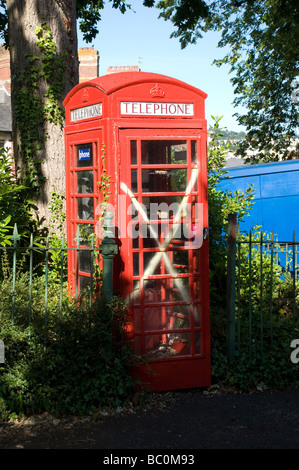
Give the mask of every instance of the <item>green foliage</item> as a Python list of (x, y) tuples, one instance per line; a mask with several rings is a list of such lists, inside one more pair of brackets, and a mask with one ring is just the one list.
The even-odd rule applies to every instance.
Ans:
[(244, 194), (239, 191), (229, 192), (218, 189), (218, 185), (220, 178), (224, 178), (227, 172), (225, 168), (228, 145), (223, 143), (220, 127), (221, 118), (212, 117), (214, 121), (214, 126), (209, 132), (211, 139), (208, 146), (208, 192), (209, 214), (209, 224), (210, 228), (209, 239), (210, 266), (211, 304), (212, 311), (219, 308), (219, 302), (222, 307), (225, 302), (226, 282), (227, 239), (228, 217), (229, 213), (236, 213), (241, 224), (243, 218), (249, 215), (253, 202), (254, 194), (254, 190), (253, 186), (249, 187)]
[(16, 286), (17, 298), (15, 320), (11, 323), (11, 279), (7, 276), (0, 288), (0, 337), (5, 345), (5, 363), (0, 365), (0, 419), (32, 413), (38, 413), (46, 411), (57, 414), (80, 414), (91, 413), (99, 407), (115, 407), (123, 404), (133, 396), (135, 381), (129, 374), (135, 359), (131, 349), (124, 341), (120, 341), (125, 324), (125, 308), (121, 299), (113, 299), (108, 305), (95, 300), (91, 307), (83, 295), (77, 302), (72, 302), (65, 295), (61, 313), (57, 296), (57, 287), (54, 281), (50, 283), (47, 322), (46, 326), (44, 311), (44, 277), (35, 275), (33, 285), (33, 300), (30, 324), (28, 320), (28, 273), (18, 274)]
[(49, 230), (52, 237), (54, 234), (57, 236), (61, 235), (63, 231), (63, 227), (65, 223), (66, 219), (66, 215), (63, 209), (63, 203), (65, 199), (65, 196), (61, 194), (57, 194), (53, 186), (51, 193), (51, 200), (49, 204), (49, 210), (50, 214), (49, 223)]
[(205, 0), (183, 0), (179, 2), (175, 0), (161, 0), (157, 2), (157, 8), (161, 9), (160, 17), (171, 21), (176, 29), (171, 35), (171, 37), (179, 38), (182, 48), (185, 48), (189, 44), (195, 44), (198, 38), (202, 38), (201, 30), (209, 17), (209, 6)]
[[(88, 43), (95, 39), (99, 32), (98, 23), (101, 19), (101, 12), (105, 6), (104, 0), (77, 0), (76, 3), (77, 18), (79, 19), (79, 27), (83, 35), (83, 39)], [(0, 38), (4, 40), (5, 47), (8, 45), (8, 24), (6, 0), (0, 0)], [(117, 9), (123, 14), (128, 10), (133, 11), (130, 4), (123, 0), (108, 0), (112, 4), (112, 8)], [(143, 5), (147, 7), (153, 7), (156, 0), (143, 0)], [(61, 1), (60, 5), (62, 8), (65, 1)]]
[(225, 64), (230, 66), (231, 79), (236, 97), (234, 101), (235, 106), (242, 105), (247, 109), (245, 114), (236, 114), (239, 123), (247, 128), (247, 138), (243, 140), (239, 149), (240, 153), (246, 156), (249, 149), (256, 153), (248, 159), (252, 162), (279, 160), (279, 156), (286, 160), (298, 155), (298, 147), (292, 152), (288, 148), (298, 129), (298, 70), (299, 18), (297, 0), (266, 0), (238, 1), (216, 0), (211, 2), (194, 0), (159, 0), (156, 6), (161, 10), (160, 17), (173, 23), (175, 30), (171, 36), (179, 38), (182, 48), (195, 43), (206, 31), (221, 31), (222, 36), (218, 44), (219, 48), (227, 48), (224, 58), (213, 62), (219, 66)]
[(15, 223), (18, 225), (20, 234), (25, 237), (28, 236), (29, 230), (34, 228), (34, 226), (31, 211), (34, 206), (32, 202), (25, 198), (26, 188), (18, 182), (12, 171), (12, 159), (7, 149), (0, 149), (0, 245), (11, 245), (11, 238), (13, 230), (13, 226)]
[(293, 84), (298, 75), (298, 47), (299, 43), (298, 24), (298, 6), (295, 1), (264, 0), (264, 1), (245, 2), (239, 7), (233, 2), (223, 2), (221, 7), (226, 14), (219, 23), (223, 32), (220, 47), (229, 46), (229, 51), (222, 60), (216, 61), (216, 65), (226, 64), (230, 65), (233, 85), (237, 96), (234, 101), (235, 106), (244, 105), (247, 109), (246, 114), (235, 114), (240, 124), (246, 126), (247, 136), (240, 147), (242, 155), (247, 156), (248, 149), (255, 150), (255, 155), (246, 158), (254, 163), (278, 160), (280, 155), (283, 159), (295, 158), (296, 152), (291, 152), (288, 148), (295, 136), (298, 124), (298, 105), (293, 98)]
[(103, 204), (108, 203), (110, 196), (111, 192), (110, 187), (112, 181), (110, 176), (107, 174), (106, 163), (106, 147), (104, 143), (102, 143), (101, 152), (101, 157), (102, 167), (100, 176), (100, 180), (98, 183), (99, 190), (102, 197)]
[[(86, 0), (77, 0), (77, 16), (79, 19), (79, 28), (83, 34), (83, 38), (87, 43), (92, 41), (97, 35), (99, 31), (97, 24), (101, 19), (101, 10), (103, 10), (105, 6), (104, 0), (98, 0), (94, 1)], [(131, 10), (131, 5), (123, 0), (109, 0), (110, 3), (112, 3), (112, 7), (119, 10), (123, 15), (127, 10), (127, 9)], [(144, 2), (145, 6), (151, 6), (154, 2), (150, 0), (145, 0)]]
[[(298, 365), (290, 362), (290, 343), (293, 338), (298, 336), (298, 330), (294, 329), (293, 314), (293, 278), (274, 260), (271, 269), (271, 257), (269, 251), (264, 249), (262, 256), (263, 271), (261, 280), (261, 253), (259, 248), (261, 232), (252, 233), (251, 268), (249, 268), (249, 244), (243, 243), (240, 250), (240, 261), (237, 260), (236, 285), (240, 290), (236, 292), (236, 329), (237, 351), (234, 359), (229, 361), (227, 357), (226, 283), (227, 245), (227, 217), (230, 212), (238, 213), (238, 221), (248, 214), (253, 202), (253, 188), (249, 188), (247, 194), (222, 192), (216, 188), (220, 177), (225, 177), (225, 157), (228, 146), (221, 141), (220, 119), (215, 119), (214, 127), (210, 132), (211, 139), (208, 149), (208, 157), (209, 179), (208, 184), (209, 206), (210, 240), (210, 299), (211, 321), (212, 373), (213, 382), (223, 383), (245, 392), (265, 387), (277, 388), (290, 386), (299, 383)], [(248, 235), (240, 233), (239, 240), (248, 241)], [(267, 235), (263, 233), (263, 241), (270, 241)], [(296, 306), (299, 307), (299, 299), (296, 297)], [(249, 305), (251, 305), (251, 317), (249, 313)], [(270, 304), (272, 313), (270, 317)]]
[(66, 244), (66, 240), (63, 241), (62, 237), (63, 237), (66, 215), (63, 209), (63, 205), (65, 199), (64, 195), (55, 193), (53, 186), (51, 193), (51, 199), (49, 205), (49, 210), (50, 214), (48, 231), (49, 235), (49, 244), (52, 249), (49, 251), (50, 255), (49, 263), (50, 269), (50, 276), (54, 279), (59, 279), (61, 276), (61, 269), (66, 277), (67, 267), (67, 257), (66, 255), (62, 261), (62, 248), (65, 248)]
[(98, 221), (103, 221), (105, 211), (107, 210), (108, 204), (110, 198), (111, 192), (110, 186), (112, 182), (111, 176), (107, 174), (106, 163), (107, 162), (106, 157), (106, 147), (105, 143), (102, 143), (101, 152), (101, 171), (99, 181), (97, 182), (98, 190), (101, 196), (101, 212), (97, 211), (98, 215)]
[[(249, 158), (254, 162), (293, 158), (298, 155), (298, 147), (290, 151), (288, 147), (294, 138), (298, 125), (298, 45), (299, 39), (298, 16), (298, 8), (296, 0), (268, 0), (236, 1), (216, 0), (212, 1), (200, 0), (143, 0), (143, 6), (150, 7), (156, 5), (160, 12), (160, 17), (173, 23), (175, 30), (171, 36), (179, 38), (182, 48), (194, 43), (208, 31), (222, 31), (222, 36), (218, 46), (229, 49), (223, 59), (214, 61), (218, 65), (229, 64), (236, 97), (234, 101), (234, 105), (243, 105), (248, 111), (244, 114), (237, 114), (238, 122), (247, 128), (247, 138), (242, 140), (239, 151), (242, 155), (247, 155), (249, 149), (255, 150), (255, 155)], [(76, 0), (77, 16), (84, 40), (90, 43), (99, 33), (98, 23), (101, 19), (101, 12), (105, 6), (104, 0)], [(0, 33), (7, 43), (7, 18), (6, 1), (0, 0)], [(48, 94), (48, 116), (55, 120), (60, 112), (54, 97), (55, 92), (51, 85)], [(132, 10), (131, 5), (124, 0), (109, 0), (112, 7), (124, 13), (128, 10)], [(61, 74), (61, 63), (58, 59), (57, 79)], [(59, 87), (59, 78), (53, 88)], [(27, 95), (21, 99), (30, 100)], [(38, 71), (32, 68), (33, 75)]]
[(231, 152), (237, 152), (242, 142), (246, 137), (246, 133), (243, 131), (238, 132), (234, 131), (230, 131), (225, 128), (224, 127), (221, 131), (222, 137), (222, 141), (227, 141), (228, 145), (228, 150)]
[(58, 125), (63, 125), (64, 121), (64, 112), (60, 103), (63, 95), (64, 85), (64, 78), (66, 66), (65, 61), (67, 53), (65, 51), (58, 55), (56, 44), (52, 41), (52, 32), (46, 23), (42, 23), (41, 27), (36, 27), (37, 45), (41, 55), (40, 56), (41, 64), (40, 77), (47, 83), (47, 89), (44, 95), (44, 100), (43, 104), (44, 108), (44, 119)]
[[(41, 151), (46, 138), (43, 131), (43, 125), (46, 120), (57, 125), (62, 125), (64, 118), (64, 112), (61, 105), (61, 100), (64, 86), (65, 58), (65, 53), (58, 54), (56, 45), (52, 39), (52, 34), (45, 22), (40, 27), (36, 27), (36, 43), (39, 51), (39, 55), (35, 54), (27, 55), (27, 66), (14, 78), (19, 82), (19, 87), (16, 99), (15, 114), (20, 134), (20, 154), (24, 168), (22, 168), (24, 186), (31, 190), (33, 194), (39, 194), (41, 185), (46, 179), (42, 173), (41, 166), (43, 159)], [(42, 88), (46, 90), (41, 94)]]
[(250, 351), (248, 347), (244, 347), (241, 351), (237, 351), (234, 359), (228, 361), (226, 352), (223, 347), (223, 343), (217, 344), (213, 340), (212, 349), (212, 378), (213, 382), (222, 383), (240, 391), (247, 393), (251, 391), (270, 389), (285, 389), (299, 384), (298, 368), (298, 364), (293, 364), (290, 359), (291, 350), (290, 345), (286, 335), (281, 334), (278, 339), (279, 343), (276, 342), (272, 349), (264, 352), (262, 355), (260, 351)]
[[(242, 244), (237, 256), (237, 268), (236, 277), (237, 281), (236, 300), (236, 353), (234, 359), (228, 360), (226, 350), (226, 316), (224, 311), (219, 310), (213, 312), (211, 329), (212, 333), (212, 371), (213, 379), (245, 392), (252, 390), (268, 388), (283, 388), (298, 385), (299, 381), (299, 371), (298, 364), (293, 364), (290, 359), (291, 351), (290, 344), (293, 339), (298, 337), (299, 329), (298, 320), (293, 317), (294, 307), (294, 280), (279, 264), (275, 256), (271, 259), (271, 251), (264, 249), (260, 251), (261, 232), (257, 231), (252, 236), (251, 265), (249, 261), (249, 236), (241, 236)], [(299, 299), (297, 294), (295, 300), (296, 310), (299, 306)], [(295, 287), (297, 293), (299, 284), (297, 280)], [(263, 234), (264, 241), (271, 239)], [(262, 261), (262, 275), (261, 272), (261, 259)]]

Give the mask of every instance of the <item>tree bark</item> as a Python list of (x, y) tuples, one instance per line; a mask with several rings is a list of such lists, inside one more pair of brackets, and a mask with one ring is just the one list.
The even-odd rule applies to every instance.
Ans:
[[(60, 105), (68, 92), (78, 83), (78, 61), (76, 19), (76, 0), (7, 0), (9, 45), (11, 62), (13, 133), (14, 153), (16, 164), (20, 169), (20, 175), (24, 168), (21, 153), (20, 131), (16, 114), (16, 102), (19, 90), (22, 85), (18, 79), (28, 63), (28, 55), (37, 54), (40, 58), (40, 51), (37, 45), (36, 28), (44, 23), (52, 30), (52, 38), (56, 45), (58, 54), (66, 52), (65, 60), (66, 64), (64, 87), (60, 101)], [(42, 145), (42, 149), (37, 152), (36, 158), (40, 158), (44, 161), (41, 166), (42, 174), (47, 180), (40, 185), (40, 193), (36, 198), (36, 204), (38, 208), (37, 216), (45, 225), (49, 225), (49, 205), (52, 190), (58, 194), (65, 195), (65, 169), (64, 136), (63, 125), (51, 123), (48, 119), (39, 124), (38, 132), (46, 137)], [(45, 89), (45, 80), (39, 79), (37, 87), (41, 95)]]

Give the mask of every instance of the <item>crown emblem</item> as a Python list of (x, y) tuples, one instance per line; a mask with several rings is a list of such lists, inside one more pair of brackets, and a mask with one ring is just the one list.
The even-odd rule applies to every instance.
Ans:
[(88, 102), (89, 98), (89, 94), (86, 88), (84, 88), (82, 95), (82, 101), (83, 103)]
[(150, 90), (150, 93), (153, 98), (155, 97), (159, 98), (163, 98), (165, 94), (165, 93), (160, 87), (157, 82), (157, 84)]

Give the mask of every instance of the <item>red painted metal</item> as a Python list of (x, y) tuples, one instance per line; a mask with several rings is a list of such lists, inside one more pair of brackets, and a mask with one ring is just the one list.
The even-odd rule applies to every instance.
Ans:
[[(204, 111), (205, 92), (167, 76), (140, 72), (125, 72), (108, 75), (77, 85), (67, 96), (64, 102), (66, 110), (65, 143), (66, 148), (67, 218), (68, 243), (76, 247), (76, 232), (78, 224), (87, 231), (97, 231), (102, 198), (98, 183), (104, 170), (111, 177), (109, 203), (114, 212), (114, 221), (119, 242), (119, 253), (114, 265), (114, 289), (128, 302), (128, 322), (127, 335), (136, 353), (148, 356), (150, 367), (154, 373), (148, 373), (148, 366), (141, 364), (133, 371), (154, 390), (166, 390), (206, 386), (210, 385), (209, 273), (208, 260), (208, 240), (202, 240), (202, 229), (208, 226), (206, 143), (206, 123)], [(79, 277), (83, 287), (90, 275), (83, 258), (80, 262)], [(74, 285), (76, 266), (75, 254), (69, 258), (69, 283)]]

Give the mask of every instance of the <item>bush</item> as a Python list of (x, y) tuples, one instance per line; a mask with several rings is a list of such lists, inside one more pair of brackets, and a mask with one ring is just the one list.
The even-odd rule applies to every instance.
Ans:
[(225, 167), (227, 162), (226, 158), (229, 147), (229, 143), (225, 144), (221, 140), (222, 136), (219, 125), (221, 118), (213, 118), (214, 120), (214, 127), (209, 130), (210, 140), (207, 152), (208, 168), (208, 193), (209, 215), (209, 255), (210, 277), (210, 293), (211, 313), (216, 312), (220, 309), (225, 308), (226, 296), (226, 276), (227, 254), (227, 245), (228, 215), (236, 212), (238, 219), (241, 224), (244, 217), (248, 216), (253, 205), (254, 189), (252, 185), (243, 193), (240, 191), (229, 192), (220, 190), (218, 186), (220, 179), (226, 177), (227, 171)]
[[(283, 388), (299, 384), (299, 373), (298, 364), (293, 364), (290, 359), (291, 351), (290, 344), (293, 339), (299, 337), (298, 320), (294, 314), (294, 307), (298, 310), (299, 302), (298, 296), (294, 296), (294, 286), (297, 293), (298, 284), (286, 270), (279, 263), (274, 257), (272, 264), (270, 251), (264, 249), (261, 257), (260, 245), (261, 235), (264, 241), (269, 240), (267, 234), (257, 231), (252, 234), (251, 265), (251, 272), (249, 276), (249, 251), (248, 236), (243, 235), (239, 237), (243, 242), (237, 255), (236, 284), (239, 289), (239, 296), (236, 288), (236, 314), (235, 318), (236, 332), (236, 350), (235, 357), (228, 362), (226, 347), (226, 310), (220, 309), (212, 314), (212, 364), (214, 380), (222, 381), (243, 391), (260, 388)], [(261, 277), (261, 259), (262, 261), (262, 280)], [(278, 251), (280, 246), (275, 246)]]
[(29, 236), (30, 231), (37, 230), (37, 223), (33, 218), (32, 211), (36, 208), (33, 202), (28, 199), (27, 188), (20, 184), (20, 183), (12, 171), (12, 158), (6, 149), (0, 148), (0, 245), (10, 245), (13, 232), (14, 224), (17, 224), (19, 232), (24, 237)]
[[(273, 265), (272, 290), (270, 288), (270, 275), (271, 265), (269, 253), (263, 253), (263, 275), (261, 292), (260, 252), (258, 247), (261, 234), (258, 230), (251, 236), (256, 245), (252, 248), (251, 289), (249, 284), (248, 244), (242, 244), (240, 254), (240, 303), (236, 305), (236, 326), (240, 318), (240, 340), (234, 360), (228, 361), (227, 356), (226, 308), (227, 242), (228, 213), (236, 213), (238, 221), (242, 226), (242, 219), (248, 215), (253, 204), (254, 187), (249, 187), (244, 194), (239, 191), (231, 192), (222, 192), (217, 187), (219, 180), (225, 176), (226, 155), (228, 148), (221, 140), (219, 125), (220, 119), (215, 119), (214, 128), (210, 130), (211, 140), (208, 149), (208, 166), (209, 174), (208, 185), (210, 233), (209, 240), (211, 336), (212, 370), (213, 382), (223, 382), (243, 391), (247, 391), (261, 386), (279, 388), (299, 383), (298, 365), (291, 362), (290, 357), (291, 351), (290, 346), (291, 340), (299, 336), (299, 331), (293, 328), (293, 279), (276, 261)], [(261, 299), (262, 297), (263, 345), (260, 340)], [(270, 299), (272, 302), (273, 336), (270, 335)], [(249, 319), (249, 299), (251, 301), (252, 315)], [(251, 343), (249, 336), (249, 322), (252, 329)], [(248, 234), (243, 234), (241, 238), (248, 241)], [(238, 285), (238, 264), (237, 262), (236, 279)], [(299, 304), (299, 299), (296, 299), (297, 312)], [(268, 237), (263, 234), (263, 241)]]
[(115, 298), (108, 305), (95, 300), (92, 306), (83, 297), (76, 302), (64, 300), (61, 313), (59, 303), (55, 298), (55, 283), (48, 290), (53, 295), (48, 308), (47, 322), (45, 323), (42, 277), (35, 278), (33, 288), (35, 292), (30, 327), (28, 323), (28, 303), (25, 299), (28, 294), (28, 277), (27, 273), (19, 275), (17, 283), (18, 297), (22, 300), (16, 304), (14, 324), (12, 324), (7, 292), (11, 292), (11, 286), (7, 280), (1, 285), (0, 298), (5, 300), (0, 305), (0, 337), (5, 343), (5, 363), (0, 365), (0, 418), (5, 419), (10, 416), (48, 411), (55, 414), (73, 413), (78, 414), (89, 413), (98, 407), (117, 406), (124, 404), (133, 394), (136, 382), (130, 375), (130, 370), (134, 363), (135, 358), (129, 346), (121, 338), (125, 323), (125, 310), (122, 300)]

